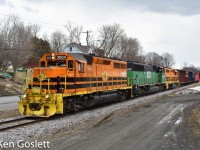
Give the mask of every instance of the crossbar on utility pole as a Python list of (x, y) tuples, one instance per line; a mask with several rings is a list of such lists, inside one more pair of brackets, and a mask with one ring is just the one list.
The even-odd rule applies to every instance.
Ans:
[(93, 31), (89, 31), (87, 30), (86, 32), (82, 32), (82, 33), (86, 33), (87, 36), (86, 37), (87, 47), (89, 44), (89, 33)]

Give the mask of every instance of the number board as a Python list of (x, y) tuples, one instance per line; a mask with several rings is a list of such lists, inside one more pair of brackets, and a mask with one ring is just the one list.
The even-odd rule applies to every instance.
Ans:
[(52, 58), (52, 56), (48, 56), (47, 55), (46, 60), (51, 60)]
[(59, 55), (55, 57), (57, 58), (55, 59), (61, 60), (65, 60), (67, 57), (64, 55)]

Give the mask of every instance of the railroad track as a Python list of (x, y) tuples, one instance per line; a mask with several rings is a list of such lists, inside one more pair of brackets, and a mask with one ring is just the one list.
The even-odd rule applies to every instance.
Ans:
[(37, 123), (38, 123), (45, 120), (44, 118), (30, 118), (24, 117), (22, 118), (18, 118), (14, 119), (1, 122), (0, 123), (0, 132), (3, 132), (8, 130), (13, 129), (20, 127), (22, 127), (30, 125)]

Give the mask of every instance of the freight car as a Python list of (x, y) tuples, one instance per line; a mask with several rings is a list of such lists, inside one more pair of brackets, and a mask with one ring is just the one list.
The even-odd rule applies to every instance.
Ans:
[(154, 92), (158, 92), (158, 91), (166, 89), (166, 77), (164, 73), (164, 69), (161, 67), (159, 67), (151, 65), (143, 64), (129, 61), (128, 63), (127, 61), (127, 74), (130, 81), (131, 86), (133, 87), (134, 95), (143, 95)]
[(180, 85), (185, 85), (189, 83), (188, 71), (180, 70), (178, 70), (179, 74), (179, 79)]
[(199, 73), (195, 73), (195, 82), (199, 82)]
[(73, 111), (77, 111), (87, 107), (91, 107), (97, 105), (114, 101), (122, 101), (132, 97), (132, 88), (127, 77), (127, 62), (106, 58), (98, 57), (90, 55), (83, 54), (55, 53), (47, 53), (40, 59), (39, 64), (40, 67), (33, 69), (33, 76), (26, 79), (26, 87), (23, 95), (21, 100), (18, 104), (20, 113), (26, 116), (40, 116), (47, 117), (51, 116), (55, 114), (63, 114), (67, 112)]
[(189, 70), (188, 77), (189, 79), (189, 83), (193, 83), (195, 80), (195, 73), (190, 71)]

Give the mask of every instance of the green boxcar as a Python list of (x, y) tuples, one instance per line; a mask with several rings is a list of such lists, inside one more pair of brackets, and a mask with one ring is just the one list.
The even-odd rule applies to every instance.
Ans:
[(144, 94), (145, 92), (147, 93), (152, 91), (155, 92), (155, 90), (164, 90), (166, 85), (166, 76), (165, 76), (163, 68), (155, 66), (138, 63), (132, 62), (127, 62), (127, 71), (129, 82), (133, 87), (134, 92), (136, 93), (140, 93)]

